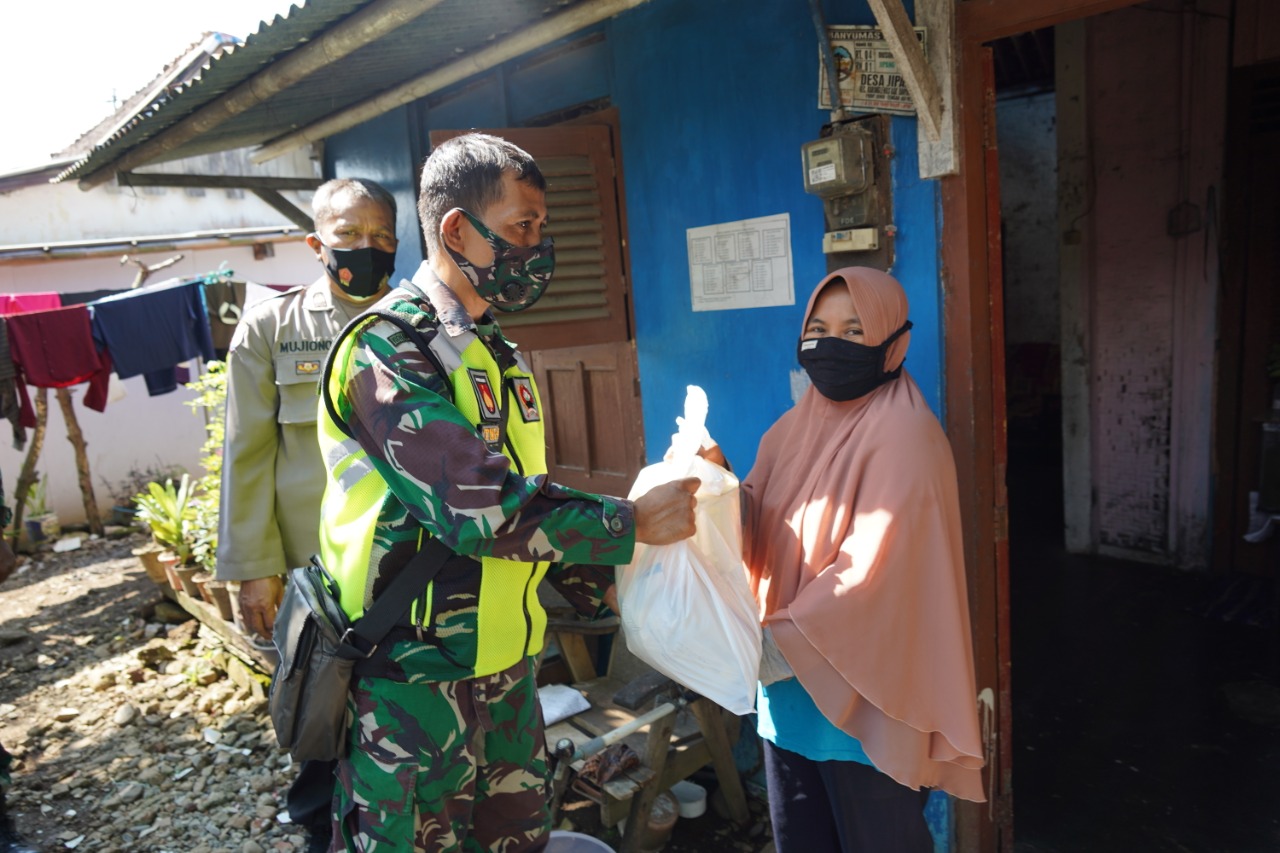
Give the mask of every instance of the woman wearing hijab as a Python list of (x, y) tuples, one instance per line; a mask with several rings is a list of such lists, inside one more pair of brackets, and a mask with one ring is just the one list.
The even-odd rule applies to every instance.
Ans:
[(846, 268), (831, 274), (816, 287), (807, 308), (797, 355), (813, 386), (764, 434), (753, 469), (742, 484), (746, 507), (745, 556), (766, 634), (758, 707), (775, 841), (779, 853), (918, 853), (934, 849), (922, 812), (929, 789), (938, 788), (965, 799), (982, 802), (982, 745), (978, 719), (954, 460), (943, 431), (911, 377), (902, 368), (910, 339), (907, 300), (898, 281), (871, 268)]

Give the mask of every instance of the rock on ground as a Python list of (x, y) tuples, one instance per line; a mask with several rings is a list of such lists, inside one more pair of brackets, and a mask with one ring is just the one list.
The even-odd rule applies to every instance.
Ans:
[[(122, 853), (201, 850), (205, 853), (301, 849), (299, 830), (276, 819), (294, 774), (288, 755), (276, 746), (263, 701), (226, 677), (227, 653), (215, 635), (195, 623), (173, 626), (155, 621), (161, 595), (129, 551), (145, 541), (137, 535), (119, 540), (84, 540), (79, 550), (63, 554), (39, 553), (0, 587), (0, 741), (17, 759), (8, 805), (20, 830), (39, 848)], [(161, 606), (160, 615), (168, 622), (174, 615)]]
[[(169, 624), (178, 617), (129, 551), (146, 541), (139, 533), (119, 540), (84, 539), (78, 551), (36, 554), (0, 587), (0, 741), (17, 759), (8, 805), (19, 828), (38, 849), (90, 851), (97, 853), (290, 853), (306, 847), (298, 828), (278, 821), (294, 771), (290, 757), (276, 746), (260, 685), (210, 630), (191, 621)], [(677, 824), (666, 853), (759, 852), (771, 849), (762, 803), (752, 800), (752, 826), (739, 828), (712, 814)], [(617, 848), (617, 829), (602, 829), (592, 803), (566, 809), (566, 827), (597, 835)]]

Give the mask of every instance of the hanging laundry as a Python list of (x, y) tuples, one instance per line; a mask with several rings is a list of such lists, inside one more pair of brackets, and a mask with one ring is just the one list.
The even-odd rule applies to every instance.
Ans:
[(11, 357), (17, 372), (17, 386), (22, 408), (20, 422), (24, 427), (35, 428), (36, 418), (25, 386), (59, 388), (89, 382), (90, 386), (84, 400), (86, 406), (97, 411), (105, 411), (111, 366), (111, 360), (107, 352), (98, 350), (93, 339), (88, 306), (74, 306), (65, 308), (13, 315), (6, 318)]
[(246, 283), (234, 281), (218, 281), (205, 286), (205, 295), (213, 344), (219, 358), (224, 359), (236, 327), (245, 306)]
[(11, 357), (6, 318), (0, 316), (0, 418), (10, 422), (13, 440), (13, 447), (17, 450), (21, 450), (25, 447), (26, 435), (25, 429), (20, 422), (21, 403), (17, 388), (17, 372)]
[(215, 358), (202, 281), (174, 280), (108, 297), (91, 304), (94, 339), (109, 352), (117, 373), (123, 379), (144, 373), (149, 393), (153, 396), (175, 390), (177, 386), (175, 366), (199, 355), (209, 361)]
[(56, 292), (41, 292), (39, 293), (20, 293), (0, 294), (0, 315), (9, 315), (54, 309), (62, 307), (61, 296)]
[(65, 306), (90, 303), (111, 296), (129, 292), (129, 290), (121, 288), (113, 288), (88, 291), (64, 292), (60, 294), (61, 304)]

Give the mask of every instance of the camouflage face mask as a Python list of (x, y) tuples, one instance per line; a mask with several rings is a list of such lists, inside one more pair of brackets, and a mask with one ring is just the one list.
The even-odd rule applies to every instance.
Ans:
[(479, 267), (441, 241), (464, 276), (470, 281), (482, 298), (501, 311), (516, 312), (529, 308), (540, 298), (551, 278), (555, 267), (553, 240), (549, 236), (533, 247), (519, 247), (507, 241), (492, 231), (479, 219), (463, 209), (457, 208), (489, 244), (495, 256), (491, 266)]

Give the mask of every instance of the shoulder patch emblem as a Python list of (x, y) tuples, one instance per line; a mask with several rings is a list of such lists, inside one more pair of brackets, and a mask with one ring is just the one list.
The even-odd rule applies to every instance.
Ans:
[(408, 335), (403, 331), (397, 331), (388, 337), (388, 343), (396, 347), (400, 346), (409, 340)]
[(295, 362), (295, 371), (296, 375), (314, 375), (319, 373), (321, 369), (321, 362), (314, 360), (299, 360)]
[(484, 421), (498, 421), (500, 417), (499, 406), (493, 388), (486, 371), (475, 368), (468, 368), (467, 371), (476, 394), (480, 417)]
[(534, 393), (531, 379), (527, 377), (515, 377), (513, 381), (515, 394), (519, 404), (523, 420), (527, 423), (537, 422), (541, 419), (536, 397)]

